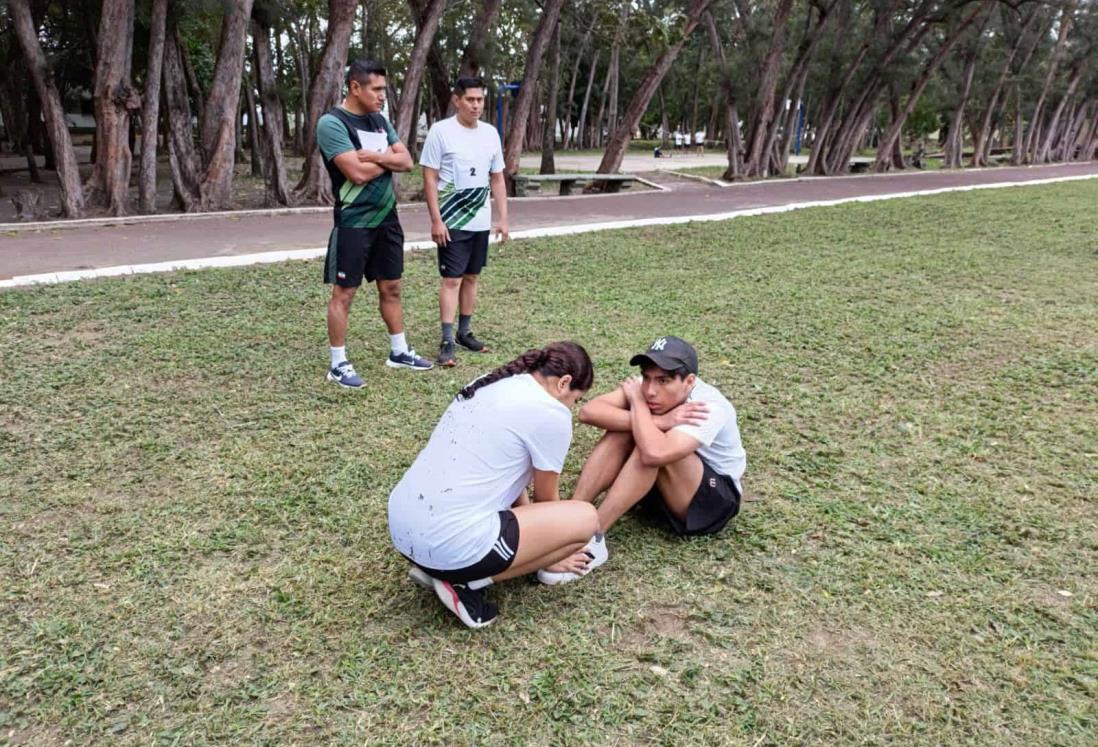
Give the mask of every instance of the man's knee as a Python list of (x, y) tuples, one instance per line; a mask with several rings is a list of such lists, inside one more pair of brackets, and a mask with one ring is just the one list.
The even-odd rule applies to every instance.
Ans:
[(475, 286), (479, 278), (479, 274), (467, 274), (469, 273), (463, 275), (461, 279), (462, 284), (467, 287), (471, 287)]
[(462, 278), (458, 277), (457, 278), (443, 277), (442, 280), (442, 286), (448, 290), (456, 290), (462, 285)]
[(401, 282), (398, 280), (393, 280), (389, 281), (378, 281), (378, 290), (379, 298), (381, 303), (400, 302), (401, 298)]
[(586, 541), (598, 531), (599, 523), (597, 510), (593, 504), (583, 501), (569, 501), (569, 503), (575, 506), (575, 510), (577, 515), (573, 524), (576, 531), (576, 539), (579, 541)]
[(330, 298), (330, 303), (343, 308), (349, 308), (357, 290), (357, 287), (344, 287), (337, 285), (332, 285), (332, 294)]

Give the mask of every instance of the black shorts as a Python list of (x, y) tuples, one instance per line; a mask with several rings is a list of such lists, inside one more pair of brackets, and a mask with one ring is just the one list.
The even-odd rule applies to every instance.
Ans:
[(452, 570), (437, 570), (412, 561), (417, 566), (434, 578), (453, 583), (464, 583), (497, 575), (505, 571), (511, 566), (519, 545), (519, 523), (511, 510), (499, 511), (500, 533), (493, 547), (485, 556), (475, 563), (464, 568)]
[(330, 237), (324, 272), (324, 283), (356, 288), (362, 284), (363, 276), (369, 283), (378, 280), (396, 280), (402, 278), (404, 263), (404, 235), (400, 223), (393, 219), (373, 228), (333, 228)]
[(467, 274), (479, 274), (487, 263), (489, 238), (490, 231), (468, 231), (457, 229), (450, 231), (450, 241), (445, 247), (438, 247), (438, 262), (440, 276), (448, 278), (457, 278)]
[(682, 536), (713, 534), (719, 532), (739, 511), (741, 496), (733, 479), (729, 476), (718, 473), (702, 458), (703, 468), (702, 480), (688, 507), (684, 523), (667, 506), (656, 484), (643, 498), (640, 505), (652, 513), (664, 518), (674, 532)]

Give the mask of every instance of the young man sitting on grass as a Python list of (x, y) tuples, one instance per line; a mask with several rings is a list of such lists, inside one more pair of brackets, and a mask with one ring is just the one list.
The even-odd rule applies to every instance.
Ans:
[[(586, 460), (572, 499), (593, 502), (602, 491), (608, 491), (598, 509), (600, 532), (592, 542), (601, 546), (584, 573), (602, 564), (608, 556), (604, 536), (617, 519), (639, 502), (663, 518), (679, 536), (718, 533), (738, 511), (742, 494), (741, 479), (747, 465), (733, 405), (717, 389), (698, 378), (698, 358), (693, 346), (678, 337), (664, 336), (654, 341), (648, 349), (630, 359), (630, 365), (641, 367), (642, 377), (627, 379), (620, 387), (587, 403), (580, 412), (580, 421), (607, 431)], [(537, 577), (545, 584), (560, 584), (580, 578), (579, 573), (556, 573), (542, 570)]]

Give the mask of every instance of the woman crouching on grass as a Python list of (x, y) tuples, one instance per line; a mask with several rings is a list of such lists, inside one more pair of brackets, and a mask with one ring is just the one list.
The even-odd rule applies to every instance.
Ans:
[[(558, 342), (528, 352), (464, 387), (444, 412), (429, 441), (389, 497), (389, 532), (396, 548), (412, 562), (411, 579), (431, 590), (469, 628), (488, 626), (498, 614), (498, 607), (486, 599), (485, 590), (490, 584), (548, 568), (555, 572), (584, 573), (598, 559), (584, 548), (597, 532), (597, 513), (590, 503), (558, 500), (559, 478), (572, 437), (572, 408), (593, 383), (592, 362), (583, 347), (573, 342)], [(528, 497), (527, 486), (533, 481), (533, 503)]]

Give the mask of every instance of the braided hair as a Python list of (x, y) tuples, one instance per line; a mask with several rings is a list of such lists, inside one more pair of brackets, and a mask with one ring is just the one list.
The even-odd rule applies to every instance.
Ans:
[(593, 383), (593, 365), (585, 349), (577, 343), (567, 341), (551, 343), (540, 349), (530, 349), (510, 362), (479, 378), (469, 384), (458, 393), (458, 398), (464, 400), (471, 399), (479, 389), (506, 378), (526, 373), (539, 373), (545, 376), (558, 376), (571, 375), (570, 389), (584, 391), (589, 390)]

